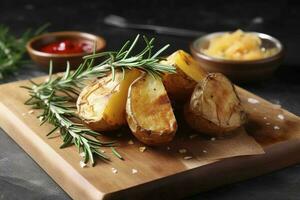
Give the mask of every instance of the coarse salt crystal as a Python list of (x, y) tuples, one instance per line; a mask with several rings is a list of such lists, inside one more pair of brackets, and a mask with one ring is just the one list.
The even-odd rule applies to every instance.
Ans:
[(165, 148), (169, 151), (171, 148), (168, 146)]
[(82, 151), (79, 155), (82, 157), (85, 157), (85, 153), (83, 152)]
[(274, 130), (279, 130), (281, 128), (278, 126), (274, 126), (274, 128), (273, 126)]
[(129, 140), (128, 143), (129, 144), (131, 145), (135, 143), (131, 140)]
[(84, 164), (84, 161), (80, 161), (80, 163), (79, 163), (81, 168), (83, 168), (87, 166), (85, 162)]
[(186, 156), (182, 158), (185, 160), (193, 159), (192, 158), (192, 156)]
[(214, 137), (213, 137), (209, 140), (214, 141), (217, 139)]
[(248, 102), (254, 104), (256, 104), (260, 102), (256, 99), (252, 98), (248, 98)]
[(197, 134), (193, 134), (188, 137), (191, 139), (192, 139), (198, 136)]
[(281, 107), (281, 105), (277, 104), (273, 104), (273, 108), (276, 109), (280, 109)]
[(146, 149), (145, 145), (144, 147), (139, 147), (139, 150), (140, 152), (144, 152)]
[(34, 112), (34, 110), (30, 110), (29, 112), (28, 110), (28, 114), (33, 114)]
[(272, 123), (268, 122), (267, 121), (266, 125), (270, 125)]
[(112, 168), (112, 172), (115, 174), (119, 173), (117, 172), (119, 171), (115, 168)]
[(187, 151), (187, 150), (183, 148), (184, 149), (179, 149), (179, 153), (182, 154), (186, 153)]
[(263, 117), (264, 120), (267, 120), (267, 117)]
[(132, 174), (135, 174), (139, 171), (137, 169), (132, 169)]
[(280, 114), (278, 114), (277, 117), (282, 120), (284, 120), (284, 115)]
[(203, 150), (203, 153), (207, 153), (207, 151), (205, 150)]

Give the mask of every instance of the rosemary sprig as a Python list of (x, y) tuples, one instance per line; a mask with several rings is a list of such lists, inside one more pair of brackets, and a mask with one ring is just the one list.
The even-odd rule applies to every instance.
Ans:
[(48, 24), (42, 26), (34, 32), (30, 30), (28, 30), (18, 38), (15, 37), (9, 30), (9, 28), (3, 25), (0, 25), (0, 79), (1, 79), (6, 75), (11, 73), (15, 71), (27, 61), (23, 59), (23, 58), (26, 51), (25, 46), (29, 39), (34, 36), (42, 33), (48, 25)]
[(138, 41), (140, 36), (138, 34), (134, 41), (130, 45), (130, 41), (127, 41), (123, 46), (120, 51), (115, 52), (113, 51), (89, 55), (84, 57), (85, 60), (88, 60), (101, 57), (109, 56), (110, 57), (98, 65), (95, 65), (94, 68), (110, 68), (114, 76), (114, 71), (118, 69), (122, 70), (123, 74), (125, 71), (125, 69), (131, 69), (136, 68), (144, 71), (154, 76), (159, 76), (165, 73), (175, 73), (176, 69), (172, 66), (159, 63), (162, 59), (162, 58), (158, 56), (170, 46), (166, 45), (160, 49), (152, 55), (152, 52), (154, 47), (153, 42), (154, 44), (154, 37), (149, 41), (147, 37), (143, 36), (144, 41), (146, 45), (144, 49), (138, 53), (134, 55), (132, 55), (133, 50)]
[(90, 158), (92, 163), (94, 163), (93, 154), (99, 154), (102, 159), (109, 160), (109, 158), (97, 151), (99, 147), (103, 147), (112, 146), (114, 142), (101, 142), (98, 140), (93, 139), (93, 137), (101, 135), (100, 134), (89, 129), (79, 123), (76, 123), (70, 119), (77, 117), (74, 110), (72, 105), (66, 105), (70, 100), (68, 96), (59, 96), (54, 93), (55, 92), (47, 93), (34, 93), (31, 89), (30, 93), (31, 97), (25, 104), (27, 105), (38, 106), (39, 109), (43, 109), (43, 113), (39, 117), (42, 124), (48, 121), (49, 122), (54, 125), (55, 128), (46, 135), (49, 136), (57, 130), (59, 130), (63, 140), (63, 144), (61, 145), (61, 149), (69, 146), (74, 143), (78, 149), (84, 153), (85, 162), (87, 162)]
[(124, 159), (114, 147), (111, 147), (112, 153), (121, 160), (125, 160)]
[[(152, 55), (154, 38), (149, 41), (144, 35), (145, 48), (135, 55), (133, 52), (134, 48), (140, 38), (139, 34), (131, 44), (128, 40), (119, 51), (111, 51), (99, 53), (94, 53), (83, 58), (84, 60), (75, 71), (70, 71), (69, 63), (65, 73), (61, 76), (52, 76), (52, 63), (50, 63), (50, 70), (48, 80), (39, 84), (33, 82), (33, 87), (23, 87), (29, 90), (30, 99), (24, 103), (36, 109), (42, 109), (43, 113), (39, 116), (42, 123), (48, 122), (54, 125), (54, 129), (47, 135), (49, 135), (59, 129), (63, 140), (62, 148), (75, 144), (79, 151), (84, 153), (84, 163), (90, 162), (94, 165), (94, 154), (105, 160), (110, 159), (98, 150), (99, 147), (110, 147), (114, 146), (115, 142), (103, 142), (96, 138), (101, 134), (87, 128), (81, 123), (75, 122), (78, 118), (75, 109), (74, 101), (84, 86), (84, 81), (87, 80), (106, 76), (110, 71), (114, 78), (115, 70), (121, 70), (124, 74), (126, 69), (130, 70), (134, 68), (142, 70), (156, 77), (164, 73), (175, 73), (175, 68), (171, 66), (160, 64), (159, 62), (162, 58), (157, 57), (169, 46), (165, 46)], [(111, 149), (114, 155), (120, 159), (124, 159), (113, 147)], [(95, 65), (95, 58), (104, 58), (104, 61)]]

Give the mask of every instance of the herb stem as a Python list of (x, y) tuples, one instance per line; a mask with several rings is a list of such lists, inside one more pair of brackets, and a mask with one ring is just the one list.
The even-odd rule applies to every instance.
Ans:
[[(32, 82), (32, 87), (22, 87), (29, 91), (30, 99), (24, 103), (30, 105), (34, 108), (43, 110), (43, 114), (41, 115), (42, 123), (48, 122), (54, 126), (54, 129), (47, 134), (50, 135), (59, 128), (63, 141), (61, 148), (64, 148), (74, 144), (80, 152), (84, 152), (84, 162), (86, 163), (90, 161), (93, 165), (95, 163), (94, 156), (96, 155), (105, 161), (110, 159), (98, 150), (99, 147), (110, 147), (113, 154), (120, 159), (125, 159), (113, 148), (115, 141), (104, 142), (99, 140), (98, 137), (100, 134), (86, 127), (81, 123), (74, 122), (71, 120), (78, 117), (74, 108), (74, 101), (85, 85), (84, 81), (106, 76), (110, 71), (113, 75), (116, 70), (121, 70), (125, 76), (125, 70), (138, 69), (146, 72), (153, 76), (159, 76), (165, 73), (175, 73), (175, 68), (172, 66), (160, 64), (161, 58), (157, 58), (169, 45), (165, 46), (152, 55), (153, 43), (154, 39), (149, 40), (145, 37), (143, 37), (146, 45), (144, 49), (135, 55), (132, 53), (139, 39), (139, 34), (132, 43), (126, 42), (118, 52), (113, 51), (98, 53), (94, 53), (83, 58), (84, 60), (75, 71), (71, 71), (68, 63), (65, 73), (61, 76), (52, 76), (52, 62), (50, 62), (49, 75), (48, 79), (44, 82), (39, 84)], [(99, 64), (95, 64), (95, 59), (103, 57), (104, 61)]]

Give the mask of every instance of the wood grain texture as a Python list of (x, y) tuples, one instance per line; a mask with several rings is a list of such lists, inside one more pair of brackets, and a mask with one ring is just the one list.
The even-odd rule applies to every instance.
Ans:
[[(164, 199), (171, 198), (176, 199), (225, 184), (260, 175), (296, 163), (300, 161), (300, 121), (298, 117), (242, 89), (238, 88), (242, 101), (249, 114), (249, 122), (246, 127), (247, 132), (255, 137), (256, 141), (246, 133), (245, 129), (239, 129), (235, 137), (222, 140), (212, 141), (206, 138), (198, 137), (192, 140), (188, 137), (193, 131), (184, 127), (178, 132), (174, 141), (169, 145), (171, 149), (166, 151), (166, 147), (149, 148), (143, 153), (139, 152), (138, 148), (143, 145), (135, 140), (125, 129), (118, 132), (124, 134), (120, 138), (115, 136), (117, 132), (111, 132), (109, 137), (119, 140), (121, 152), (126, 161), (117, 160), (107, 149), (106, 153), (111, 157), (112, 161), (106, 163), (98, 161), (95, 167), (81, 168), (79, 164), (80, 158), (76, 149), (72, 147), (60, 149), (61, 141), (60, 137), (47, 138), (46, 134), (51, 129), (51, 125), (39, 126), (39, 121), (36, 117), (39, 111), (29, 114), (30, 108), (22, 103), (28, 98), (26, 91), (18, 87), (29, 83), (25, 80), (0, 86), (0, 126), (46, 171), (73, 199)], [(186, 148), (193, 159), (184, 161), (183, 155), (177, 153), (179, 148)], [(246, 100), (250, 97), (260, 100), (258, 104), (251, 104)], [(112, 173), (112, 167), (119, 169), (117, 174)], [(134, 145), (128, 145), (128, 140), (134, 140)], [(131, 174), (132, 169), (137, 169), (139, 173)], [(284, 115), (284, 120), (278, 118), (278, 114)], [(274, 126), (279, 126), (280, 130), (274, 130)], [(109, 138), (104, 135), (104, 139)], [(226, 148), (226, 153), (222, 152)], [(203, 150), (208, 151), (204, 154)]]

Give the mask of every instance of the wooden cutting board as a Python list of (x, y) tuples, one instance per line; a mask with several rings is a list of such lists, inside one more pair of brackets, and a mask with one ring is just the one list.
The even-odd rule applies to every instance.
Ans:
[[(186, 127), (179, 129), (174, 142), (167, 146), (156, 148), (147, 148), (145, 152), (140, 152), (138, 148), (144, 146), (135, 140), (126, 129), (120, 131), (109, 136), (119, 141), (121, 147), (117, 148), (124, 157), (125, 161), (119, 160), (111, 155), (109, 149), (105, 150), (113, 161), (107, 163), (98, 161), (95, 167), (80, 168), (79, 164), (80, 158), (76, 149), (72, 147), (60, 149), (61, 140), (58, 136), (50, 139), (45, 136), (51, 129), (51, 125), (39, 126), (39, 121), (36, 117), (39, 111), (29, 112), (30, 108), (22, 103), (28, 98), (26, 90), (20, 88), (21, 85), (28, 85), (28, 81), (21, 81), (0, 86), (0, 126), (74, 199), (177, 199), (222, 185), (253, 177), (300, 162), (300, 118), (238, 87), (238, 92), (249, 115), (249, 122), (246, 127), (246, 131), (240, 128), (232, 138), (226, 138), (222, 140), (213, 140), (203, 137), (190, 137), (195, 133)], [(187, 150), (187, 154), (181, 154), (177, 151), (183, 148)], [(113, 168), (117, 169), (117, 173), (113, 173)], [(131, 139), (134, 144), (127, 144)], [(259, 101), (253, 104), (253, 99)], [(191, 160), (186, 158), (192, 156)]]

